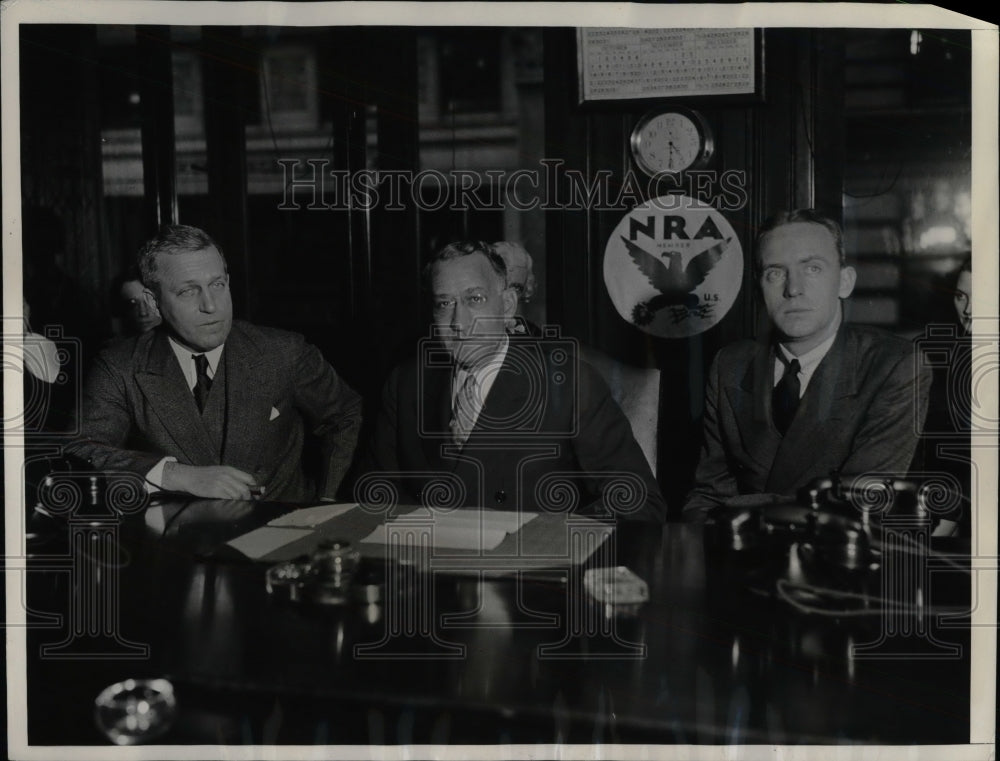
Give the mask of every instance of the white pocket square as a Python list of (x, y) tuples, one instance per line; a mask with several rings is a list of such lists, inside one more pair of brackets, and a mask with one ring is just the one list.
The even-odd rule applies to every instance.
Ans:
[(277, 418), (280, 414), (276, 407), (272, 407), (270, 413), (269, 421), (272, 421)]

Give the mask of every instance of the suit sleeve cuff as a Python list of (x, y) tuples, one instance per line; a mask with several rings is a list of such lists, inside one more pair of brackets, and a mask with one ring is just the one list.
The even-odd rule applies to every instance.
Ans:
[(177, 458), (168, 456), (161, 459), (145, 476), (146, 486), (147, 492), (151, 494), (156, 492), (162, 490), (163, 486), (162, 481), (165, 464), (169, 462), (177, 462)]

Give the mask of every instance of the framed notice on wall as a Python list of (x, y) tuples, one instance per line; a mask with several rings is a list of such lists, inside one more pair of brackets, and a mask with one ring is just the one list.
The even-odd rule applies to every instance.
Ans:
[(761, 32), (752, 28), (723, 29), (719, 28), (654, 29), (638, 28), (591, 28), (577, 29), (579, 100), (581, 104), (613, 101), (630, 102), (670, 98), (756, 100), (762, 99), (762, 53)]

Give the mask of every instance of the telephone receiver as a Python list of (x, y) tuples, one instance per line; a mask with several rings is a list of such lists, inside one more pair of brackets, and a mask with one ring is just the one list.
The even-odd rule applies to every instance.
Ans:
[(888, 519), (926, 519), (930, 516), (918, 482), (892, 477), (864, 476), (848, 479), (842, 478), (836, 470), (829, 475), (813, 479), (800, 489), (797, 496), (800, 504), (814, 511), (827, 511), (848, 518), (854, 518), (866, 523)]
[(866, 573), (876, 567), (881, 558), (880, 550), (882, 527), (895, 522), (918, 523), (930, 520), (919, 484), (904, 479), (874, 476), (845, 478), (835, 471), (827, 475), (814, 478), (798, 491), (796, 505), (720, 506), (709, 511), (705, 528), (706, 549), (741, 558), (741, 562), (763, 567), (775, 563), (774, 558), (786, 555), (793, 544), (803, 563), (840, 574)]

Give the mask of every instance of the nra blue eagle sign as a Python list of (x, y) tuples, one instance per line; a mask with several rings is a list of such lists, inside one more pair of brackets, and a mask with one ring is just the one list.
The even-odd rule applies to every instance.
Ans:
[(661, 337), (680, 338), (699, 334), (718, 323), (733, 305), (741, 285), (743, 273), (742, 247), (734, 231), (722, 214), (707, 204), (682, 194), (657, 197), (630, 211), (618, 224), (607, 243), (604, 260), (604, 276), (609, 295), (622, 317), (645, 332)]

